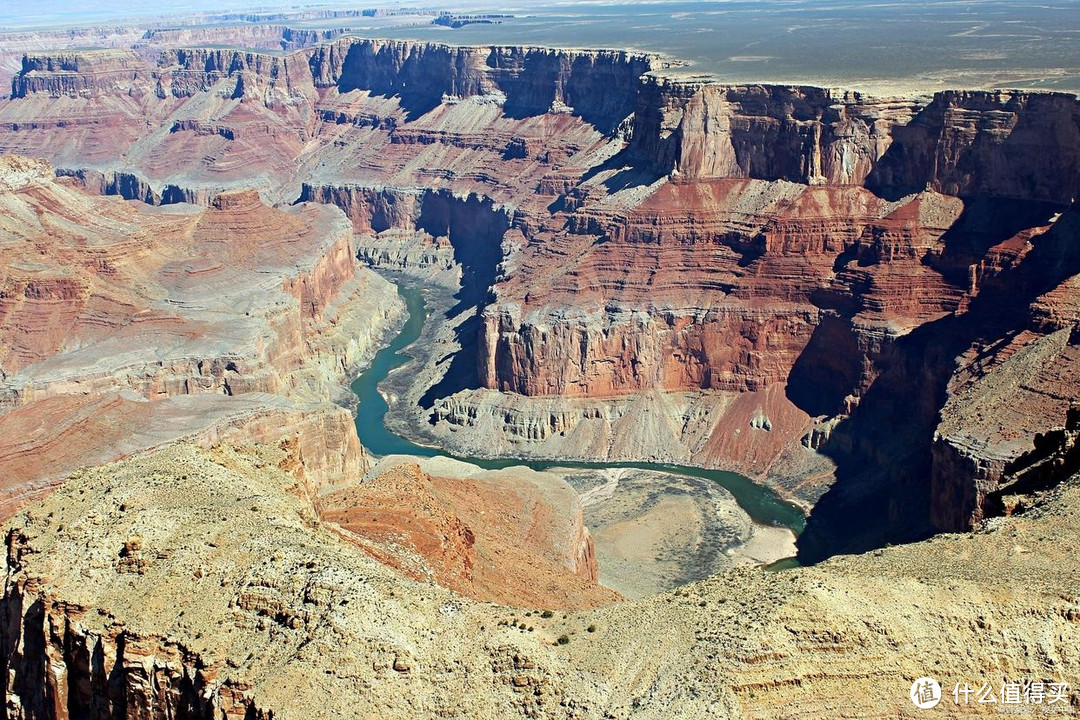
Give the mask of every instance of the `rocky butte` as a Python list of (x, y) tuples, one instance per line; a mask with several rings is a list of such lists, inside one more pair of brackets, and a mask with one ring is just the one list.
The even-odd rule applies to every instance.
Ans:
[[(667, 59), (631, 52), (447, 45), (341, 38), (286, 53), (174, 47), (152, 57), (130, 49), (27, 54), (0, 109), (0, 261), (3, 267), (0, 444), (8, 552), (1, 634), (7, 717), (508, 717), (893, 717), (908, 712), (910, 682), (932, 669), (943, 685), (986, 678), (1076, 679), (1080, 591), (1073, 565), (1080, 427), (1080, 103), (1070, 94), (964, 90), (903, 99), (803, 86), (731, 85), (675, 72)], [(596, 554), (575, 495), (563, 481), (518, 469), (486, 475), (451, 464), (372, 461), (343, 407), (347, 383), (404, 314), (392, 285), (367, 266), (446, 290), (388, 417), (393, 428), (464, 455), (666, 462), (742, 471), (809, 510), (798, 555), (815, 566), (774, 574), (740, 569), (629, 603), (597, 584)]]

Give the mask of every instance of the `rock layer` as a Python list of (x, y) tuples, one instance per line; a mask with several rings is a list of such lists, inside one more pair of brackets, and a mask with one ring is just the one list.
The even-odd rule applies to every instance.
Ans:
[[(242, 452), (177, 445), (159, 453), (84, 473), (39, 506), (9, 521), (0, 641), (5, 711), (10, 718), (69, 718), (103, 710), (137, 716), (311, 717), (374, 716), (567, 717), (716, 718), (820, 717), (843, 706), (855, 717), (894, 716), (910, 712), (909, 687), (930, 668), (943, 687), (1003, 680), (1066, 683), (1077, 674), (1077, 572), (1068, 555), (1076, 545), (1077, 479), (1060, 488), (1035, 512), (996, 521), (979, 534), (952, 536), (780, 573), (744, 570), (725, 573), (670, 593), (586, 612), (546, 614), (478, 603), (431, 584), (415, 582), (374, 561), (319, 518), (290, 475), (275, 467), (281, 451), (250, 446)], [(997, 715), (984, 704), (957, 708), (947, 693), (944, 708)], [(1075, 689), (1063, 701), (1076, 702)]]
[(0, 457), (4, 470), (4, 508), (9, 512), (52, 486), (68, 472), (187, 437), (209, 444), (225, 438), (291, 443), (298, 475), (317, 485), (361, 476), (368, 463), (346, 411), (329, 403), (343, 396), (345, 376), (370, 356), (384, 326), (401, 308), (391, 285), (355, 265), (355, 247), (348, 221), (334, 208), (312, 205), (280, 211), (266, 207), (254, 191), (219, 194), (207, 210), (181, 205), (166, 211), (89, 195), (54, 177), (48, 164), (15, 157), (0, 158), (0, 201), (5, 211), (0, 258), (5, 272), (0, 310), (4, 339), (0, 363), (4, 434)]
[[(174, 49), (131, 73), (124, 93), (90, 61), (36, 59), (21, 77), (27, 92), (0, 105), (0, 147), (43, 153), (105, 191), (164, 202), (166, 187), (182, 188), (186, 198), (210, 198), (221, 188), (245, 184), (271, 200), (316, 200), (345, 208), (369, 262), (462, 280), (445, 355), (429, 363), (417, 413), (435, 424), (430, 433), (461, 448), (516, 447), (524, 454), (563, 452), (623, 457), (619, 445), (641, 458), (662, 456), (749, 472), (813, 502), (834, 481), (803, 545), (808, 558), (966, 526), (982, 509), (936, 510), (959, 496), (983, 504), (981, 465), (991, 461), (994, 428), (975, 422), (965, 429), (978, 441), (958, 440), (970, 462), (935, 444), (955, 373), (993, 374), (999, 363), (979, 361), (980, 348), (1018, 347), (1051, 334), (1038, 301), (1080, 271), (1070, 245), (1078, 186), (1078, 102), (1071, 94), (949, 91), (929, 98), (886, 98), (808, 87), (726, 85), (703, 79), (664, 77), (662, 59), (633, 53), (482, 47), (341, 38), (284, 56), (219, 49)], [(686, 392), (700, 409), (642, 425), (667, 429), (651, 438), (622, 438), (609, 420), (637, 399)], [(1031, 415), (1008, 457), (1032, 447), (1036, 435), (1060, 428), (1064, 415), (1056, 400)], [(485, 437), (505, 407), (514, 407), (498, 442)], [(1045, 375), (1071, 389), (1072, 376), (1050, 366)]]

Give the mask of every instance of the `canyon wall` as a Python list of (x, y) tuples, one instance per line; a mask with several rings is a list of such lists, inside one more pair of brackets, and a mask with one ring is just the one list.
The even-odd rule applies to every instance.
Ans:
[(164, 51), (159, 58), (153, 75), (157, 83), (156, 91), (159, 96), (188, 97), (207, 91), (226, 79), (235, 84), (232, 97), (236, 99), (247, 97), (270, 103), (306, 102), (313, 94), (312, 79), (302, 54), (273, 55), (224, 49), (195, 48)]
[(477, 601), (382, 566), (317, 515), (308, 499), (295, 492), (295, 479), (276, 467), (280, 453), (264, 447), (201, 449), (183, 445), (82, 473), (41, 505), (7, 521), (4, 594), (0, 602), (0, 662), (6, 716), (50, 720), (123, 713), (130, 717), (304, 718), (336, 715), (396, 718), (438, 716), (566, 718), (643, 717), (822, 717), (841, 704), (862, 718), (906, 706), (911, 680), (931, 665), (945, 688), (998, 667), (1064, 684), (1077, 673), (1077, 567), (1067, 559), (1076, 544), (1080, 491), (1076, 478), (1057, 489), (1038, 512), (1000, 519), (978, 534), (956, 535), (777, 573), (738, 569), (655, 596), (584, 611), (520, 610)]
[(955, 91), (936, 94), (930, 104), (909, 123), (894, 130), (894, 142), (867, 182), (871, 188), (889, 191), (927, 187), (960, 197), (983, 196), (1069, 204), (1076, 200), (1080, 189), (1080, 170), (1076, 169), (1080, 150), (1080, 109), (1074, 95), (1049, 93)]
[(643, 83), (634, 117), (632, 149), (661, 173), (672, 173), (681, 183), (711, 178), (742, 177), (820, 184), (861, 185), (891, 144), (893, 126), (907, 124), (919, 110), (919, 100), (881, 100), (853, 92), (835, 91), (812, 87), (752, 86), (726, 86), (705, 82), (683, 82), (657, 77)]
[[(573, 259), (540, 301), (522, 302), (535, 288), (527, 279), (509, 278), (498, 288), (499, 302), (485, 309), (480, 354), (482, 386), (532, 396), (616, 396), (656, 389), (752, 392), (782, 384), (790, 401), (817, 419), (800, 427), (805, 443), (838, 462), (840, 485), (821, 511), (825, 519), (841, 501), (849, 522), (853, 496), (880, 498), (863, 517), (886, 517), (899, 538), (937, 529), (966, 529), (982, 512), (945, 519), (955, 508), (979, 508), (996, 484), (985, 487), (979, 458), (966, 470), (930, 448), (953, 358), (968, 349), (953, 337), (951, 316), (971, 316), (966, 342), (991, 345), (1021, 322), (1001, 309), (1035, 300), (1030, 283), (1019, 287), (1006, 278), (1044, 276), (1041, 291), (1049, 290), (1078, 270), (1073, 252), (1049, 238), (1075, 237), (1068, 208), (1076, 196), (1077, 103), (1073, 96), (1035, 93), (942, 93), (927, 101), (882, 100), (809, 88), (731, 87), (648, 78), (643, 82), (627, 157), (670, 178), (631, 210), (614, 209), (580, 186), (566, 195), (567, 235), (549, 238)], [(1065, 412), (1045, 401), (1027, 408), (1031, 419), (999, 465), (1031, 447), (1035, 434), (1059, 427)], [(1067, 387), (1076, 387), (1071, 373), (1052, 361), (1044, 373)], [(842, 544), (841, 535), (875, 534), (856, 520), (823, 544)], [(478, 397), (473, 410), (446, 414), (467, 426), (488, 402)], [(834, 518), (812, 523), (805, 547), (815, 542)], [(970, 489), (963, 502), (930, 475)], [(1046, 334), (1045, 326), (1013, 343), (1013, 350)], [(928, 342), (935, 354), (928, 365), (908, 352), (925, 353)], [(685, 305), (694, 294), (708, 299), (689, 312)], [(852, 421), (865, 395), (873, 401)], [(720, 423), (714, 437), (736, 431)], [(976, 436), (984, 423), (968, 418)], [(975, 457), (993, 456), (984, 444)], [(891, 429), (879, 435), (870, 421)], [(587, 308), (570, 307), (576, 296)], [(975, 373), (995, 370), (986, 362)]]
[[(161, 51), (153, 67), (132, 50), (82, 50), (59, 54), (27, 54), (23, 59), (22, 69), (13, 81), (12, 96), (19, 99), (35, 94), (85, 96), (129, 88), (133, 80), (154, 80), (158, 96), (188, 97), (208, 90), (226, 77), (236, 81), (235, 98), (251, 92), (253, 79), (287, 95), (305, 94), (310, 100), (312, 85), (347, 92), (358, 89), (381, 95), (397, 96), (410, 111), (428, 111), (441, 103), (444, 97), (457, 98), (496, 94), (503, 95), (507, 113), (530, 115), (572, 110), (596, 125), (612, 129), (633, 112), (640, 76), (663, 63), (654, 55), (616, 51), (585, 51), (514, 47), (459, 47), (417, 42), (345, 38), (320, 45), (313, 49), (277, 55), (250, 51), (210, 48), (171, 48)], [(122, 89), (117, 83), (123, 78), (127, 84)]]
[(283, 25), (279, 21), (298, 20), (313, 13), (301, 13), (291, 17), (264, 15), (251, 16), (249, 25), (203, 24), (203, 20), (181, 23), (176, 19), (167, 26), (138, 27), (134, 26), (86, 27), (57, 30), (41, 29), (0, 31), (0, 93), (8, 93), (15, 76), (21, 71), (24, 56), (39, 54), (44, 47), (54, 54), (83, 52), (87, 48), (132, 50), (151, 65), (163, 50), (196, 47), (237, 47), (276, 51), (293, 51), (337, 38), (349, 32), (347, 28), (316, 29)]
[[(646, 54), (458, 46), (346, 37), (283, 56), (228, 50), (172, 49), (136, 73), (123, 100), (139, 109), (110, 109), (107, 124), (93, 93), (117, 98), (108, 63), (128, 62), (101, 55), (96, 64), (36, 60), (20, 78), (26, 93), (0, 106), (0, 147), (56, 154), (89, 188), (164, 203), (168, 186), (175, 197), (209, 202), (210, 189), (252, 183), (268, 201), (302, 200), (339, 205), (360, 234), (356, 250), (369, 263), (462, 283), (445, 339), (448, 363), (432, 360), (422, 374), (421, 413), (440, 440), (471, 452), (494, 446), (517, 453), (610, 457), (627, 437), (618, 427), (662, 428), (651, 440), (633, 433), (635, 455), (741, 470), (776, 484), (811, 504), (835, 481), (811, 533), (823, 553), (842, 545), (844, 536), (874, 530), (872, 520), (856, 532), (840, 516), (883, 517), (892, 541), (940, 527), (961, 528), (980, 512), (966, 507), (954, 515), (934, 509), (962, 496), (981, 504), (987, 493), (944, 489), (983, 483), (978, 468), (992, 451), (969, 450), (974, 463), (949, 460), (939, 440), (956, 434), (942, 426), (946, 402), (967, 403), (952, 375), (995, 373), (998, 361), (1052, 332), (1007, 308), (1026, 308), (1078, 272), (1066, 241), (1074, 233), (1069, 219), (1079, 180), (1078, 101), (1058, 93), (955, 91), (924, 98), (876, 98), (856, 92), (773, 85), (730, 85), (663, 75), (665, 61)], [(1037, 411), (999, 460), (1006, 464), (1064, 421), (1061, 407)], [(79, 147), (56, 143), (64, 111), (78, 109)], [(973, 422), (975, 441), (942, 439), (958, 449), (992, 446), (992, 430)], [(1011, 280), (1052, 268), (1041, 287)], [(854, 514), (852, 498), (874, 499)], [(146, 116), (163, 131), (145, 132)]]
[[(0, 160), (0, 205), (5, 209), (0, 259), (6, 269), (0, 306), (5, 348), (0, 354), (0, 423), (5, 429), (0, 458), (4, 469), (3, 506), (7, 513), (50, 490), (69, 472), (84, 465), (146, 451), (186, 437), (201, 443), (256, 441), (288, 445), (294, 474), (317, 488), (359, 478), (370, 464), (347, 410), (333, 403), (349, 404), (346, 382), (370, 356), (403, 308), (392, 285), (356, 265), (356, 247), (350, 223), (336, 208), (309, 204), (278, 210), (265, 206), (255, 191), (221, 192), (204, 208), (175, 204), (166, 210), (88, 194), (41, 162), (6, 156)], [(37, 262), (28, 266), (22, 259), (26, 242), (37, 247)]]
[(937, 93), (930, 99), (878, 99), (858, 93), (809, 87), (729, 86), (649, 77), (642, 85), (634, 118), (631, 151), (657, 170), (680, 182), (739, 177), (834, 185), (864, 185), (878, 193), (897, 196), (928, 189), (959, 197), (990, 196), (1069, 204), (1076, 198), (1080, 182), (1075, 168), (1080, 136), (1076, 98), (1067, 94), (989, 91), (954, 91)]
[(132, 51), (118, 49), (114, 50), (82, 51), (52, 55), (27, 54), (23, 58), (21, 71), (13, 78), (11, 94), (13, 98), (25, 98), (31, 95), (42, 94), (54, 97), (99, 95), (114, 92), (124, 93), (131, 89), (132, 81), (145, 66), (141, 58)]
[(633, 111), (639, 76), (661, 64), (656, 56), (618, 51), (585, 51), (519, 47), (461, 47), (404, 41), (344, 40), (320, 47), (310, 59), (311, 71), (320, 87), (335, 86), (342, 91), (361, 89), (377, 94), (397, 96), (410, 112), (423, 113), (440, 104), (444, 97), (461, 98), (499, 93), (505, 97), (504, 110), (510, 115), (531, 115), (570, 109), (596, 126), (611, 130)]
[[(245, 696), (244, 687), (227, 680), (219, 684), (197, 654), (162, 635), (141, 635), (130, 630), (114, 633), (90, 630), (82, 619), (88, 610), (47, 596), (34, 581), (7, 584), (2, 602), (4, 670), (16, 679), (4, 691), (5, 716), (13, 720), (50, 719), (81, 717), (177, 717), (268, 718), (273, 715), (260, 710)], [(19, 536), (9, 537), (9, 550), (17, 559)]]

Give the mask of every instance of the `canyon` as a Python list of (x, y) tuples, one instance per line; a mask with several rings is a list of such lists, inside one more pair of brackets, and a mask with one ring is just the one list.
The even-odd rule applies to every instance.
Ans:
[[(149, 712), (152, 716), (303, 717), (325, 699), (344, 714), (572, 717), (815, 716), (860, 689), (851, 716), (895, 716), (930, 655), (948, 678), (977, 680), (987, 667), (1049, 679), (1075, 675), (1076, 576), (1067, 561), (1080, 460), (1080, 101), (1065, 93), (971, 90), (898, 98), (806, 86), (719, 83), (650, 53), (509, 46), (475, 47), (323, 35), (271, 52), (179, 45), (171, 46), (27, 53), (0, 108), (0, 335), (0, 508), (10, 524), (3, 615), (7, 714), (27, 718)], [(797, 557), (815, 566), (773, 574), (735, 568), (720, 555), (748, 535), (743, 515), (701, 531), (701, 576), (658, 564), (656, 577), (619, 576), (631, 602), (603, 584), (603, 559), (642, 542), (623, 520), (658, 524), (650, 506), (590, 505), (566, 473), (479, 469), (460, 463), (373, 457), (354, 428), (347, 385), (404, 319), (403, 300), (382, 274), (420, 284), (443, 299), (404, 370), (389, 378), (387, 426), (417, 442), (475, 458), (656, 463), (738, 471), (808, 511)], [(692, 496), (690, 518), (726, 503), (684, 481), (630, 474), (623, 491)], [(101, 593), (63, 570), (83, 567)]]
[[(466, 499), (470, 493), (447, 479), (411, 473), (407, 466), (383, 468), (370, 482), (354, 487), (374, 466), (356, 434), (346, 382), (373, 355), (388, 327), (405, 311), (391, 283), (357, 264), (352, 226), (338, 208), (311, 203), (271, 209), (251, 190), (220, 192), (204, 208), (187, 203), (158, 206), (91, 194), (41, 160), (2, 157), (5, 283), (1, 313), (4, 328), (2, 444), (3, 508), (7, 516), (51, 491), (72, 471), (185, 441), (202, 445), (266, 443), (288, 453), (280, 463), (318, 503), (322, 517), (348, 532), (359, 522), (365, 550), (391, 564), (404, 565), (411, 555), (465, 566), (464, 578), (514, 569), (527, 575), (543, 572), (551, 578), (546, 592), (522, 582), (516, 591), (486, 578), (477, 594), (510, 602), (550, 600), (565, 594), (560, 588), (580, 575), (580, 599), (564, 601), (571, 607), (619, 597), (599, 587), (592, 543), (569, 485), (504, 475), (467, 481), (475, 494), (488, 493), (492, 514), (505, 515), (518, 503), (528, 508), (527, 516), (502, 528), (523, 533), (514, 558), (494, 557), (492, 535)], [(422, 543), (410, 554), (391, 541), (396, 525), (430, 522), (432, 537), (460, 535), (464, 542), (443, 552)], [(366, 526), (353, 516), (390, 495), (413, 499), (412, 511), (404, 507), (388, 522)], [(521, 486), (513, 500), (498, 498), (497, 487)], [(457, 574), (438, 577), (458, 590)], [(426, 506), (415, 496), (427, 487)]]
[[(1043, 307), (1072, 303), (1078, 139), (1076, 99), (1053, 93), (945, 92), (929, 98), (885, 99), (805, 87), (726, 86), (669, 72), (664, 58), (618, 52), (458, 47), (346, 38), (285, 55), (202, 49), (164, 51), (154, 66), (119, 50), (27, 59), (0, 114), (0, 149), (44, 156), (89, 189), (157, 203), (206, 202), (221, 190), (254, 186), (267, 202), (309, 201), (338, 205), (352, 221), (360, 254), (372, 264), (430, 276), (460, 266), (462, 310), (447, 347), (461, 347), (447, 368), (430, 368), (419, 432), (473, 454), (654, 460), (727, 468), (764, 479), (815, 510), (802, 549), (810, 557), (969, 526), (980, 518), (1007, 465), (1029, 449), (1035, 435), (1062, 426), (1074, 382), (1070, 317)], [(1056, 333), (1059, 358), (1030, 391), (1034, 406), (1005, 448), (998, 429), (967, 422), (961, 439), (937, 418), (960, 387), (996, 370), (1008, 377), (1008, 357)], [(850, 517), (866, 517), (868, 528), (846, 527)]]
[[(470, 599), (432, 583), (414, 581), (364, 553), (333, 524), (323, 523), (292, 475), (276, 467), (286, 453), (267, 446), (203, 448), (182, 442), (146, 455), (78, 473), (42, 503), (14, 518), (6, 538), (7, 566), (2, 627), (5, 711), (13, 718), (105, 716), (178, 717), (467, 717), (618, 718), (915, 717), (906, 693), (930, 669), (946, 690), (996, 674), (1065, 683), (1077, 673), (1078, 577), (1070, 556), (1078, 541), (1076, 524), (1080, 487), (1075, 477), (1052, 492), (1038, 510), (993, 521), (982, 533), (949, 536), (777, 573), (738, 569), (650, 597), (572, 613), (510, 608)], [(998, 714), (972, 702), (956, 712)], [(1061, 703), (1040, 708), (1055, 716)]]

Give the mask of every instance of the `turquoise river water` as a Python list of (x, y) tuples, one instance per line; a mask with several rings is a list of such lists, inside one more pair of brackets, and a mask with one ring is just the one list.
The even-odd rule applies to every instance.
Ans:
[(737, 473), (678, 465), (637, 462), (593, 462), (524, 460), (515, 458), (491, 459), (457, 456), (440, 449), (416, 444), (388, 430), (384, 421), (389, 406), (377, 388), (391, 371), (411, 361), (411, 357), (402, 351), (419, 338), (427, 318), (426, 304), (419, 289), (400, 285), (398, 289), (407, 306), (408, 318), (403, 328), (388, 345), (377, 353), (371, 365), (351, 386), (359, 401), (356, 425), (359, 436), (366, 447), (376, 455), (403, 454), (425, 457), (444, 456), (462, 460), (492, 470), (515, 466), (525, 466), (540, 471), (552, 468), (587, 469), (626, 468), (650, 470), (703, 478), (716, 482), (729, 491), (750, 518), (759, 524), (786, 527), (798, 535), (805, 527), (805, 516), (801, 509), (779, 497), (775, 492)]

